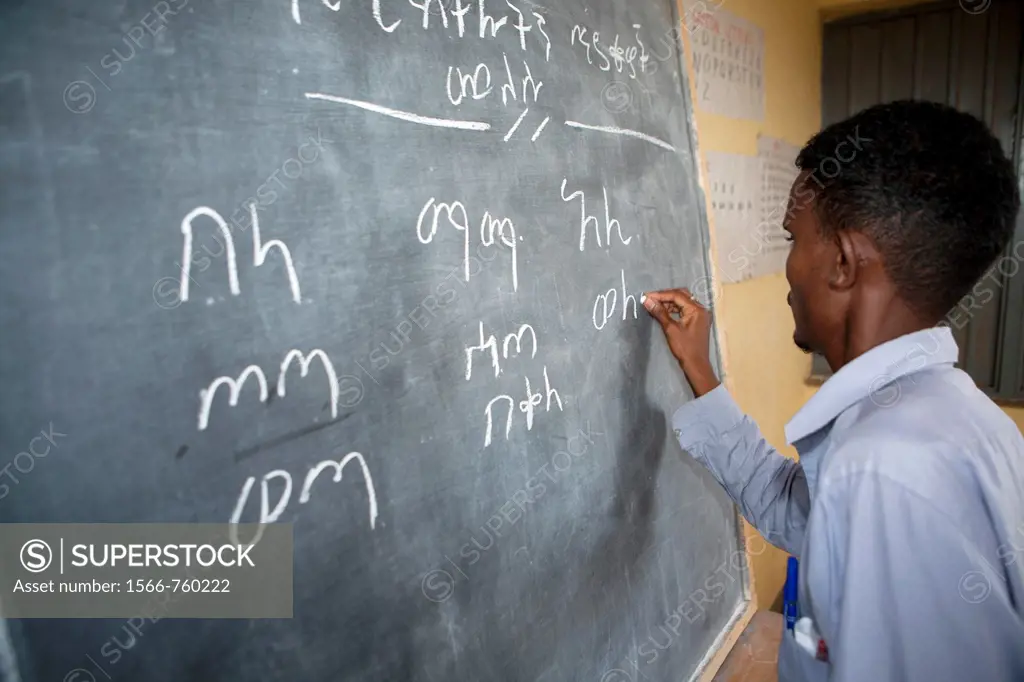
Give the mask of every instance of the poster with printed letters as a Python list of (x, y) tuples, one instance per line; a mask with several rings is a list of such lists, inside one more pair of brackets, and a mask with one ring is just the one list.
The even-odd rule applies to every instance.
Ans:
[(696, 88), (696, 104), (701, 110), (733, 118), (763, 121), (765, 105), (764, 66), (764, 33), (760, 27), (723, 9), (718, 2), (699, 0), (684, 0), (684, 17), (691, 40)]

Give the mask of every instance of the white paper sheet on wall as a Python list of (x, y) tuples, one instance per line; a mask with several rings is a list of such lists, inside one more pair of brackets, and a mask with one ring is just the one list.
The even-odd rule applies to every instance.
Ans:
[(716, 240), (718, 279), (724, 283), (738, 282), (753, 276), (752, 268), (760, 249), (754, 235), (754, 230), (761, 218), (761, 193), (762, 177), (760, 159), (753, 156), (723, 152), (709, 151), (706, 156), (711, 204)]
[(717, 247), (717, 266), (720, 280), (725, 284), (784, 271), (790, 245), (782, 228), (791, 186), (798, 173), (794, 163), (799, 147), (782, 140), (762, 135), (758, 137), (758, 156), (711, 151), (706, 153), (711, 204)]
[(782, 228), (792, 184), (799, 173), (795, 165), (795, 160), (800, 148), (781, 139), (760, 135), (758, 139), (758, 157), (760, 161), (762, 178), (761, 193), (761, 214), (757, 231), (762, 248), (753, 270), (753, 277), (783, 271), (790, 247)]
[(764, 34), (760, 27), (721, 8), (719, 0), (684, 0), (684, 20), (691, 37), (696, 85), (696, 105), (703, 110), (729, 117), (763, 121), (765, 102), (764, 73)]

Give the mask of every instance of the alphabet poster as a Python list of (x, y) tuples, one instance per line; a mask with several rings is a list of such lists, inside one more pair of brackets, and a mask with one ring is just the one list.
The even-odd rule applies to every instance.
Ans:
[(800, 148), (783, 140), (759, 134), (758, 143), (758, 156), (761, 167), (761, 214), (757, 231), (763, 244), (758, 265), (753, 268), (754, 276), (782, 271), (791, 245), (785, 239), (785, 233), (782, 226), (786, 212), (790, 190), (799, 172), (794, 163)]
[(700, 0), (686, 0), (685, 20), (691, 37), (697, 93), (696, 103), (702, 110), (733, 118), (763, 121), (765, 102), (764, 71), (764, 34), (760, 27), (721, 8), (719, 3)]

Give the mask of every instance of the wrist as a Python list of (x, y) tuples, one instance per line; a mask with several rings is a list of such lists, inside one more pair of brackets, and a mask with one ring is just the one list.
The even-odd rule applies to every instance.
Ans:
[(694, 393), (695, 397), (700, 397), (715, 389), (720, 383), (709, 360), (705, 360), (698, 362), (680, 362), (680, 365)]

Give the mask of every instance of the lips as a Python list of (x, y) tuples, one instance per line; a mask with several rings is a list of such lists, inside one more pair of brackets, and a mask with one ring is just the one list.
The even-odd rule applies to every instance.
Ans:
[(791, 308), (792, 306), (792, 292), (790, 291), (787, 295), (787, 303)]

